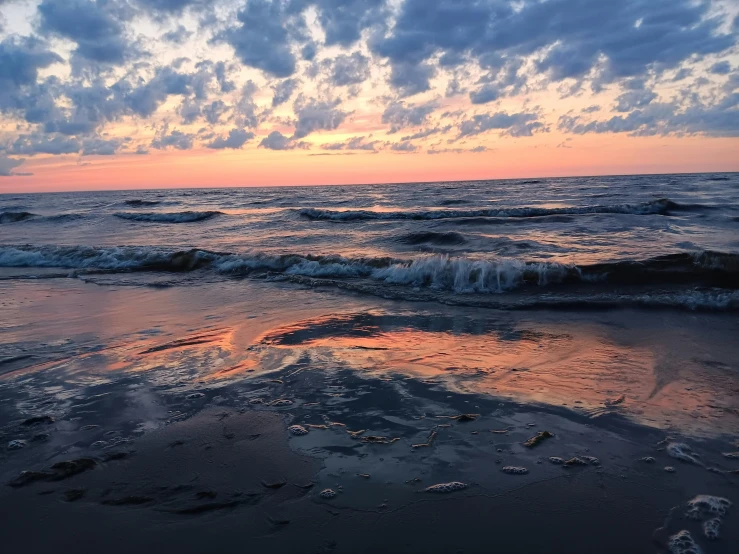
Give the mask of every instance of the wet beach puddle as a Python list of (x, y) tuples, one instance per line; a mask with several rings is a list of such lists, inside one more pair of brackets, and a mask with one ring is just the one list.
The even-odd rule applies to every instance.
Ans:
[[(359, 374), (383, 378), (404, 377), (434, 382), (453, 392), (483, 394), (519, 402), (566, 407), (594, 418), (614, 412), (654, 427), (709, 435), (731, 432), (739, 423), (738, 383), (729, 363), (700, 359), (689, 346), (676, 344), (670, 333), (659, 342), (652, 335), (639, 339), (638, 333), (578, 322), (529, 325), (502, 318), (451, 317), (434, 313), (389, 314), (382, 312), (364, 312), (306, 320), (270, 331), (258, 341), (257, 352), (275, 362), (282, 350), (289, 359), (309, 359), (310, 369), (350, 368)], [(723, 353), (713, 350), (709, 358)]]

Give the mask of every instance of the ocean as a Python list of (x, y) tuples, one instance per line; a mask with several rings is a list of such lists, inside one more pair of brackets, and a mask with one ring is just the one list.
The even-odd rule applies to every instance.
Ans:
[[(703, 517), (680, 519), (697, 495), (707, 495), (731, 519), (721, 499), (735, 492), (739, 425), (739, 174), (683, 174), (279, 188), (223, 188), (0, 195), (0, 434), (4, 440), (0, 474), (9, 483), (21, 469), (43, 473), (50, 460), (87, 459), (111, 472), (46, 473), (39, 481), (81, 480), (77, 517), (131, 505), (157, 514), (151, 525), (185, 513), (230, 518), (269, 513), (270, 520), (249, 530), (256, 546), (311, 553), (349, 533), (395, 533), (404, 540), (412, 535), (419, 552), (445, 552), (460, 545), (472, 553), (492, 508), (509, 514), (497, 540), (506, 552), (654, 552), (654, 541), (666, 550), (681, 529), (700, 545), (708, 539)], [(268, 435), (273, 454), (243, 487), (259, 488), (259, 501), (245, 502), (243, 494), (220, 504), (244, 459), (261, 460), (265, 450), (231, 451), (231, 442), (249, 448)], [(0, 497), (25, 504), (27, 511), (58, 510), (57, 540), (75, 542), (64, 526), (67, 507), (41, 506), (35, 482), (14, 483)], [(206, 547), (208, 534), (232, 529), (227, 520), (194, 522), (178, 540), (184, 545)], [(532, 503), (567, 495), (577, 507), (577, 515), (543, 504), (537, 533), (525, 533)], [(711, 552), (735, 552), (739, 526), (726, 523)], [(208, 473), (205, 458), (175, 458), (191, 446), (204, 456), (224, 455), (221, 473)], [(458, 485), (428, 491), (428, 498), (461, 498), (466, 504), (418, 501), (420, 493), (441, 482)], [(313, 484), (278, 497), (294, 468), (296, 478)], [(427, 529), (428, 518), (456, 522), (448, 535)], [(363, 524), (353, 516), (397, 512), (404, 515)], [(111, 451), (142, 465), (138, 472), (115, 465)], [(153, 536), (169, 540), (167, 527), (147, 527), (149, 515), (140, 523)], [(274, 521), (301, 519), (277, 536), (272, 536)], [(203, 475), (196, 489), (177, 489), (194, 474)], [(382, 548), (376, 538), (345, 551)], [(562, 550), (550, 549), (552, 532), (568, 544)], [(526, 446), (526, 440), (543, 431), (542, 445)], [(231, 430), (208, 427), (220, 415)], [(112, 528), (101, 519), (99, 541)]]

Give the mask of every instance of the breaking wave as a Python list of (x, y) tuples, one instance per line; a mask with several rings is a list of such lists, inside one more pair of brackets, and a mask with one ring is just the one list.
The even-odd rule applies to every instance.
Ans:
[(120, 212), (113, 214), (119, 218), (129, 220), (145, 222), (166, 223), (185, 223), (203, 221), (223, 214), (223, 212), (217, 211), (184, 211), (182, 212), (154, 213)]
[(527, 287), (542, 287), (561, 284), (574, 284), (634, 286), (684, 285), (718, 287), (733, 290), (739, 289), (739, 255), (716, 252), (684, 253), (671, 254), (640, 261), (618, 261), (580, 266), (560, 263), (527, 261), (516, 258), (481, 259), (440, 255), (431, 255), (410, 260), (381, 257), (350, 258), (338, 255), (305, 255), (295, 254), (275, 255), (257, 252), (243, 254), (221, 253), (198, 249), (174, 251), (150, 247), (113, 247), (109, 248), (48, 246), (0, 246), (0, 267), (57, 267), (83, 271), (156, 271), (179, 272), (205, 269), (228, 275), (248, 275), (254, 273), (264, 273), (335, 279), (363, 279), (375, 283), (464, 294), (472, 293), (481, 294), (501, 293)]
[(667, 199), (661, 199), (653, 201), (635, 204), (550, 208), (533, 207), (476, 209), (470, 210), (430, 210), (394, 211), (348, 210), (344, 211), (312, 208), (304, 208), (299, 210), (299, 214), (304, 217), (315, 220), (343, 221), (384, 220), (431, 220), (461, 218), (488, 217), (503, 218), (521, 218), (562, 215), (598, 214), (667, 215), (672, 210), (680, 209), (679, 205)]

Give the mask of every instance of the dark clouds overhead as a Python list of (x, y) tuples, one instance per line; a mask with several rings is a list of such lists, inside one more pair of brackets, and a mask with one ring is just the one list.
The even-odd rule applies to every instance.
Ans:
[[(638, 136), (699, 134), (713, 136), (739, 136), (739, 8), (717, 0), (340, 0), (40, 0), (23, 31), (7, 24), (15, 2), (0, 1), (6, 25), (0, 29), (0, 114), (4, 130), (0, 136), (0, 175), (18, 171), (15, 156), (54, 155), (108, 155), (157, 149), (216, 149), (261, 148), (287, 150), (324, 144), (326, 150), (454, 153), (478, 148), (441, 148), (442, 141), (523, 138), (552, 131), (571, 134), (622, 133)], [(567, 114), (557, 110), (559, 97), (574, 97), (581, 105)], [(110, 131), (124, 121), (132, 136), (120, 137)], [(329, 136), (351, 129), (359, 121), (355, 138)], [(551, 100), (550, 105), (533, 107), (543, 97)]]

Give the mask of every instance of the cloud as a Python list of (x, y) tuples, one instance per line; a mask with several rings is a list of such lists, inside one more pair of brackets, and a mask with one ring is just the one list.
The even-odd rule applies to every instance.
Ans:
[(167, 149), (171, 147), (180, 150), (190, 150), (193, 146), (195, 135), (184, 133), (178, 130), (168, 131), (167, 127), (164, 128), (151, 143), (151, 147), (157, 149)]
[(354, 52), (350, 55), (339, 55), (334, 58), (333, 65), (330, 77), (331, 81), (334, 86), (344, 86), (362, 83), (369, 78), (370, 72), (370, 59), (359, 52)]
[(699, 134), (718, 137), (739, 137), (739, 94), (732, 94), (715, 104), (705, 104), (693, 95), (691, 103), (682, 104), (677, 101), (666, 103), (653, 102), (642, 109), (637, 109), (625, 115), (620, 115), (602, 120), (588, 120), (580, 116), (565, 115), (559, 118), (558, 127), (559, 131), (580, 135), (591, 133), (601, 134), (606, 133), (627, 133), (633, 136), (675, 136)]
[(110, 138), (108, 139), (95, 137), (93, 138), (87, 139), (82, 142), (82, 156), (94, 155), (107, 156), (116, 154), (127, 141), (125, 139), (117, 138)]
[(321, 145), (321, 148), (325, 150), (359, 150), (377, 152), (377, 145), (381, 143), (377, 141), (366, 142), (366, 137), (354, 137), (344, 142), (334, 143), (329, 143)]
[(517, 113), (509, 114), (504, 112), (500, 112), (491, 115), (487, 114), (482, 114), (476, 115), (469, 119), (462, 121), (459, 126), (459, 134), (457, 138), (482, 134), (490, 130), (501, 130), (506, 134), (515, 137), (531, 136), (536, 131), (546, 131), (548, 130), (544, 124), (538, 120), (538, 116), (533, 113)]
[(298, 148), (302, 148), (306, 149), (310, 146), (303, 142), (298, 142), (288, 137), (277, 131), (273, 131), (260, 142), (259, 146), (271, 150), (290, 150)]
[(470, 99), (473, 104), (484, 104), (500, 99), (501, 93), (498, 87), (492, 84), (486, 84), (477, 90), (470, 93)]
[(448, 132), (452, 128), (451, 124), (443, 127), (437, 127), (424, 129), (415, 133), (411, 135), (405, 136), (401, 138), (401, 141), (422, 139), (436, 134)]
[(384, 111), (382, 117), (382, 122), (391, 125), (390, 133), (394, 133), (403, 128), (417, 126), (425, 124), (429, 115), (436, 109), (437, 105), (435, 102), (429, 102), (422, 104), (407, 104), (402, 101), (395, 101), (388, 105)]
[(218, 137), (206, 146), (211, 149), (239, 149), (249, 140), (255, 137), (254, 132), (249, 132), (242, 129), (235, 128), (230, 131), (227, 137)]
[(150, 9), (155, 11), (164, 12), (168, 14), (179, 13), (190, 7), (202, 8), (208, 5), (208, 0), (135, 0), (136, 4), (144, 8)]
[(184, 26), (180, 24), (177, 28), (164, 34), (162, 37), (165, 40), (171, 42), (175, 44), (180, 45), (186, 42), (193, 34), (193, 33)]
[(262, 0), (250, 0), (242, 10), (238, 12), (237, 19), (241, 25), (227, 29), (220, 37), (232, 46), (236, 55), (244, 65), (258, 69), (274, 77), (282, 78), (291, 76), (296, 70), (296, 60), (291, 47), (291, 37), (286, 28), (289, 16), (283, 8), (284, 2)]
[(690, 58), (725, 52), (736, 43), (736, 36), (720, 31), (721, 18), (711, 16), (711, 3), (688, 0), (622, 0), (607, 2), (564, 0), (508, 2), (449, 2), (445, 0), (406, 0), (400, 7), (397, 19), (390, 32), (376, 37), (369, 43), (374, 53), (389, 60), (400, 83), (405, 70), (421, 65), (436, 57), (467, 57), (483, 67), (499, 68), (501, 59), (521, 59), (534, 55), (538, 56), (537, 68), (555, 82), (565, 79), (583, 79), (596, 71), (602, 84), (625, 77), (644, 75), (651, 70), (661, 71), (674, 68)]
[(132, 42), (126, 38), (124, 22), (131, 16), (123, 3), (101, 0), (43, 0), (37, 9), (40, 16), (39, 31), (44, 35), (53, 35), (67, 39), (78, 44), (73, 55), (92, 62), (120, 65), (136, 50)]
[(390, 79), (390, 83), (398, 92), (401, 97), (409, 97), (430, 90), (430, 79), (434, 76), (435, 72), (434, 68), (430, 65), (426, 64), (400, 63), (393, 64)]
[(81, 150), (81, 145), (78, 139), (59, 135), (49, 135), (40, 133), (20, 135), (10, 146), (8, 153), (33, 156), (37, 154), (48, 154), (57, 155), (77, 153)]
[(272, 107), (277, 107), (289, 101), (294, 93), (300, 85), (300, 81), (297, 79), (286, 79), (276, 84), (273, 88), (274, 94), (272, 101)]
[(313, 4), (317, 9), (319, 15), (318, 19), (325, 33), (325, 41), (328, 46), (337, 45), (348, 47), (360, 39), (362, 30), (382, 25), (387, 15), (385, 8), (386, 4), (385, 0), (315, 0), (304, 4)]
[(434, 148), (427, 150), (427, 153), (433, 155), (447, 153), (453, 153), (457, 154), (466, 153), (480, 153), (485, 152), (489, 150), (486, 146), (481, 145), (470, 149), (456, 148), (434, 149)]
[(410, 152), (414, 152), (418, 150), (418, 147), (407, 141), (405, 141), (398, 143), (393, 143), (390, 147), (392, 151), (409, 153)]
[(646, 90), (634, 90), (623, 93), (616, 99), (617, 103), (615, 109), (619, 112), (629, 112), (635, 109), (644, 107), (657, 98), (657, 94), (652, 91)]
[(716, 63), (711, 66), (709, 70), (710, 73), (718, 75), (727, 75), (732, 72), (731, 65), (729, 61), (724, 60)]
[(312, 133), (319, 130), (334, 130), (345, 120), (348, 114), (337, 107), (340, 105), (340, 100), (323, 100), (299, 98), (295, 104), (295, 113), (297, 117), (297, 122), (293, 139), (298, 139), (303, 138)]
[(26, 173), (19, 173), (12, 171), (18, 167), (24, 163), (25, 159), (22, 158), (18, 159), (10, 158), (3, 154), (0, 154), (0, 177), (16, 176), (25, 175), (30, 175)]
[(6, 111), (14, 109), (23, 100), (17, 97), (21, 93), (24, 97), (29, 91), (24, 89), (36, 84), (40, 70), (63, 60), (59, 55), (49, 50), (43, 42), (34, 38), (26, 38), (10, 37), (0, 42), (0, 111)]

